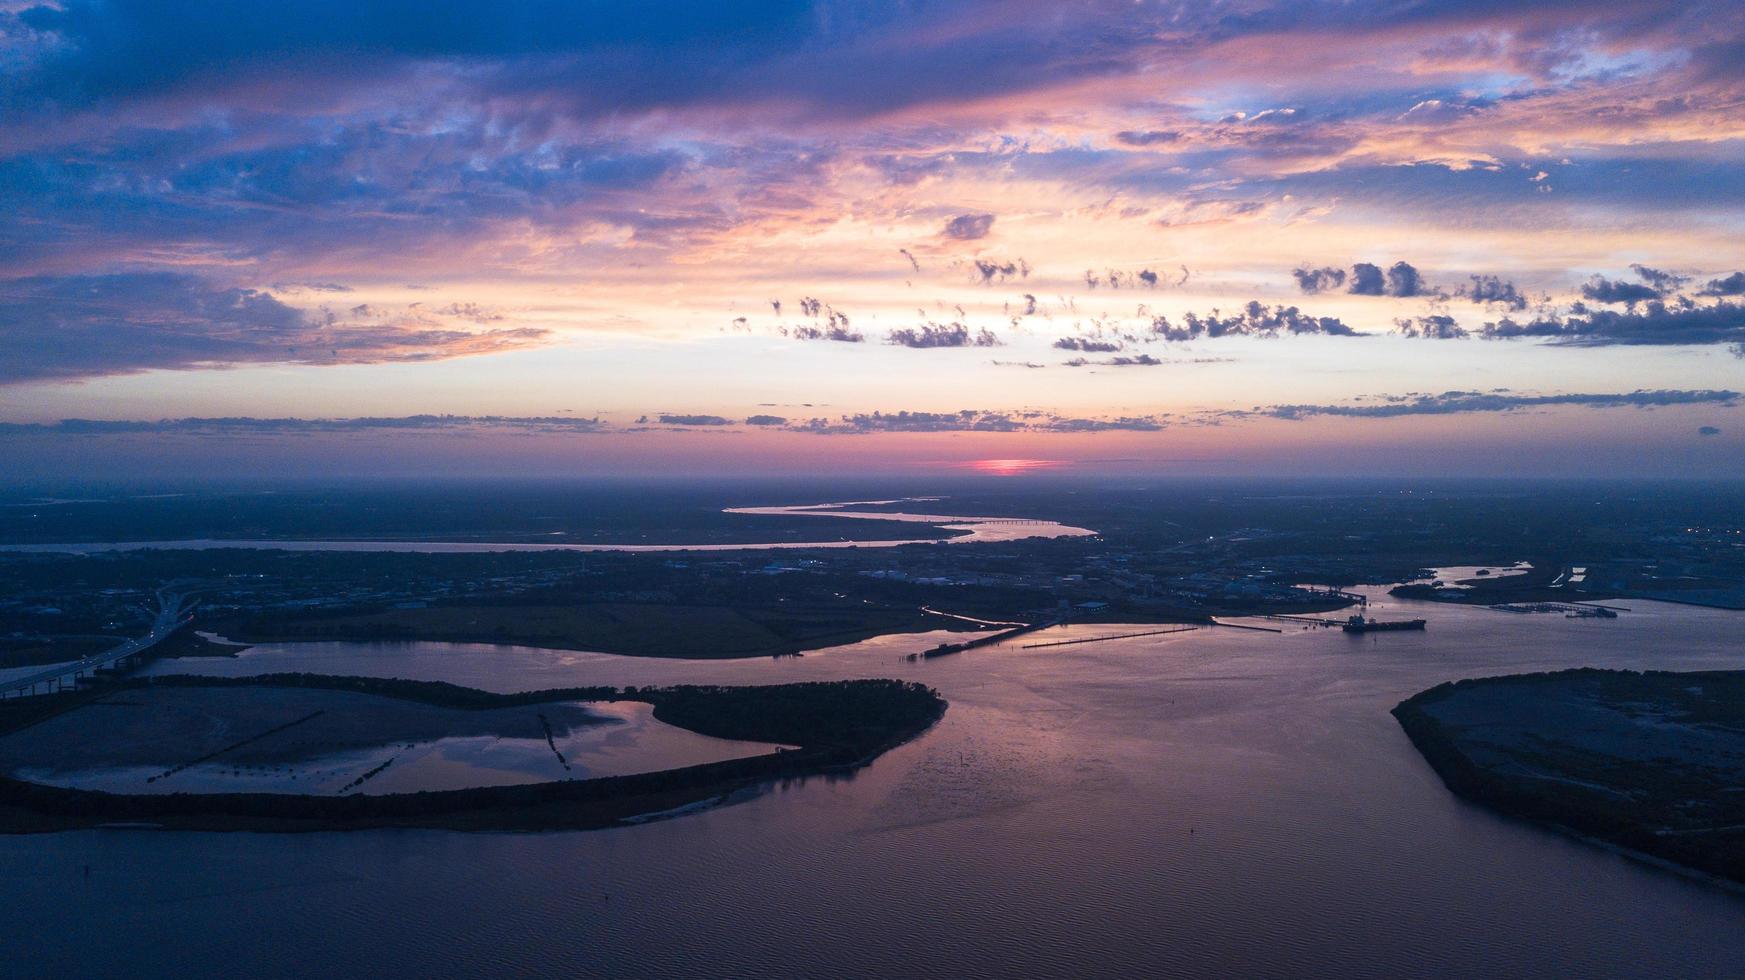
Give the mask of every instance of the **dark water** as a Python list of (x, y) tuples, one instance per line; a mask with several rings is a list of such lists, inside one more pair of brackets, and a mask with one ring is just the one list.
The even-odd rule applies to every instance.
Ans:
[[(539, 835), (380, 832), (284, 836), (95, 832), (0, 839), (0, 879), (11, 901), (0, 935), (30, 975), (465, 976), (1084, 976), (1734, 976), (1745, 962), (1745, 898), (1461, 803), (1450, 797), (1386, 714), (1398, 699), (1443, 679), (1580, 665), (1681, 668), (1745, 667), (1741, 614), (1633, 602), (1634, 613), (1606, 622), (1396, 603), (1375, 613), (1426, 615), (1429, 632), (1351, 637), (1326, 629), (1277, 635), (1223, 629), (1046, 649), (993, 648), (911, 665), (897, 656), (938, 642), (931, 636), (889, 637), (791, 661), (681, 662), (441, 644), (264, 646), (237, 660), (181, 663), (226, 672), (295, 667), (438, 678), (500, 689), (583, 683), (756, 682), (855, 676), (912, 676), (938, 686), (953, 704), (941, 726), (853, 778), (785, 785), (739, 804), (617, 831)], [(1061, 632), (1082, 637), (1132, 628), (1081, 626)]]

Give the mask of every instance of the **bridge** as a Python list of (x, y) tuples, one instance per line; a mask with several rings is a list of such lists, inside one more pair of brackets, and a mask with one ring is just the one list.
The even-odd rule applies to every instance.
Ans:
[(49, 694), (67, 687), (76, 687), (81, 678), (104, 670), (121, 668), (192, 622), (192, 605), (184, 594), (159, 591), (156, 596), (159, 608), (149, 631), (143, 636), (128, 640), (108, 650), (80, 660), (53, 665), (26, 676), (1, 681), (0, 697), (27, 696), (39, 693), (39, 688), (46, 687)]

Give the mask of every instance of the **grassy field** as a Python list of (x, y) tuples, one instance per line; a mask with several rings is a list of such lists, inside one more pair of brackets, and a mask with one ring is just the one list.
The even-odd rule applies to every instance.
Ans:
[(882, 607), (813, 607), (784, 603), (773, 606), (739, 607), (663, 604), (591, 603), (561, 606), (446, 606), (321, 617), (257, 618), (214, 627), (231, 639), (255, 642), (335, 639), (368, 640), (390, 639), (496, 643), (596, 651), (635, 656), (718, 659), (781, 655), (851, 642), (886, 633), (965, 628), (968, 624), (918, 611)]

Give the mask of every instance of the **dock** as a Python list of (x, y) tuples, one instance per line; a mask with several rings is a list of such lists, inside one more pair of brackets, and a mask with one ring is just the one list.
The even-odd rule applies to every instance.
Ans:
[(1023, 645), (1022, 649), (1035, 649), (1093, 643), (1123, 639), (1164, 635), (1198, 630), (1198, 626), (1184, 625), (1166, 629), (1065, 640)]
[(1224, 622), (1219, 620), (1214, 617), (1210, 623), (1215, 626), (1240, 629), (1273, 633), (1284, 633), (1282, 629), (1253, 625)]
[(908, 654), (905, 659), (910, 662), (946, 656), (985, 646), (993, 645), (1018, 636), (1057, 625), (1065, 620), (1055, 619), (1039, 623), (1020, 625), (993, 635), (978, 638), (955, 644), (941, 644), (937, 647), (918, 653)]

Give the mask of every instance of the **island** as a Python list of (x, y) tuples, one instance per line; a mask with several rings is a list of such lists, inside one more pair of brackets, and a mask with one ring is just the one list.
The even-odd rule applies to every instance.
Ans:
[[(232, 678), (179, 675), (130, 678), (87, 690), (0, 701), (0, 832), (32, 832), (108, 826), (201, 830), (298, 831), (400, 827), (529, 831), (603, 828), (694, 808), (773, 781), (852, 771), (935, 724), (947, 707), (936, 692), (920, 684), (876, 679), (744, 687), (698, 686), (557, 689), (500, 694), (438, 682), (308, 674), (274, 674)], [(621, 724), (610, 713), (649, 710), (656, 724), (710, 744), (711, 760), (656, 770), (590, 777), (564, 755), (568, 739), (597, 725)], [(444, 740), (487, 755), (488, 784), (425, 791), (372, 793), (367, 786), (404, 753)], [(540, 781), (504, 781), (506, 742), (531, 744), (565, 774)], [(214, 774), (245, 780), (279, 779), (278, 791), (210, 792)], [(130, 781), (133, 791), (115, 792), (67, 783), (79, 777)], [(366, 769), (359, 751), (391, 751)], [(443, 756), (433, 769), (452, 778), (454, 760)], [(283, 788), (297, 774), (311, 791)], [(189, 772), (207, 774), (206, 784), (188, 782)]]
[(1651, 859), (1735, 883), (1745, 883), (1745, 671), (1676, 672), (1576, 669), (1556, 672), (1474, 679), (1438, 685), (1402, 702), (1392, 711), (1410, 739), (1453, 793), (1506, 814), (1532, 820)]

